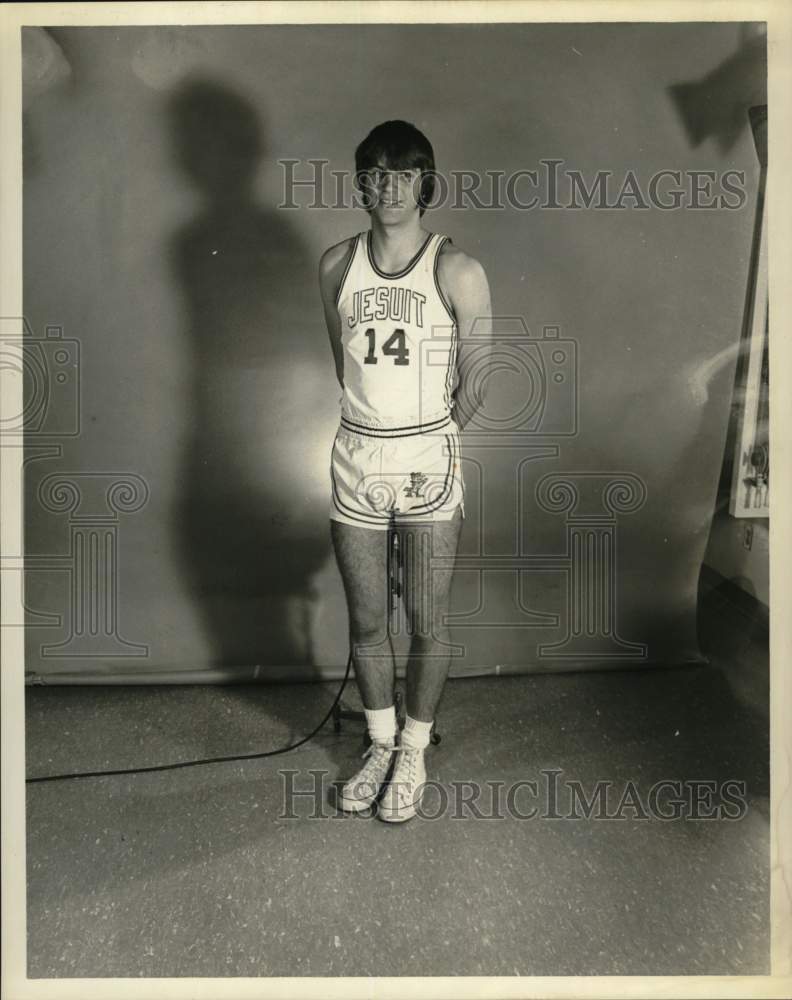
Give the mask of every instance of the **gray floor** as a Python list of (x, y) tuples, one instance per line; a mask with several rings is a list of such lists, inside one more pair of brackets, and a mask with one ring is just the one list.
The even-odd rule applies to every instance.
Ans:
[[(155, 773), (28, 785), (28, 973), (30, 977), (372, 975), (760, 974), (769, 972), (769, 801), (766, 631), (717, 589), (703, 595), (700, 633), (712, 664), (693, 668), (461, 680), (448, 684), (439, 721), (444, 741), (430, 752), (430, 777), (447, 791), (447, 807), (438, 819), (422, 818), (397, 828), (368, 817), (339, 817), (324, 797), (332, 781), (355, 770), (362, 750), (360, 726), (351, 725), (338, 737), (330, 730), (290, 755)], [(332, 700), (335, 685), (32, 689), (27, 696), (27, 774), (128, 767), (273, 748), (310, 730)], [(578, 781), (590, 797), (595, 781), (612, 781), (607, 806), (612, 814), (631, 780), (645, 808), (650, 787), (660, 779), (746, 782), (748, 810), (738, 821), (665, 821), (624, 809), (621, 819), (471, 818), (453, 794), (455, 782), (481, 783), (480, 812), (492, 813), (492, 783), (535, 779), (541, 794), (549, 770), (561, 770), (558, 814), (569, 812), (564, 782)], [(319, 770), (320, 817), (309, 819), (315, 800), (304, 797), (293, 803), (298, 819), (284, 816), (285, 769), (303, 789)], [(434, 813), (443, 804), (438, 786), (429, 805)], [(525, 790), (515, 801), (522, 812), (531, 806)]]

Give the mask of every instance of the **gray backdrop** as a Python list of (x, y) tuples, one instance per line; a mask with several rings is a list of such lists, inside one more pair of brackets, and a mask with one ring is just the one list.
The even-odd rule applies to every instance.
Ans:
[[(310, 196), (297, 192), (298, 210), (281, 210), (283, 160), (327, 159), (329, 170), (351, 170), (355, 144), (381, 119), (405, 117), (430, 135), (441, 172), (534, 169), (551, 157), (592, 180), (598, 169), (612, 170), (618, 187), (629, 169), (645, 184), (656, 170), (743, 170), (747, 199), (741, 210), (437, 210), (424, 218), (428, 229), (445, 232), (486, 266), (501, 334), (520, 333), (527, 376), (504, 371), (498, 400), (517, 401), (532, 377), (545, 409), (518, 433), (470, 438), (464, 454), (468, 509), (453, 597), (454, 674), (699, 660), (695, 616), (697, 582), (720, 471), (746, 288), (759, 171), (745, 113), (761, 97), (762, 54), (735, 24), (679, 24), (53, 29), (49, 37), (25, 28), (24, 205), (24, 303), (50, 407), (26, 437), (27, 670), (37, 680), (337, 677), (347, 658), (347, 618), (328, 530), (329, 453), (337, 422), (339, 396), (316, 286), (317, 261), (323, 248), (368, 225), (362, 211), (309, 209)], [(701, 126), (719, 133), (696, 144), (667, 88), (695, 80)]]

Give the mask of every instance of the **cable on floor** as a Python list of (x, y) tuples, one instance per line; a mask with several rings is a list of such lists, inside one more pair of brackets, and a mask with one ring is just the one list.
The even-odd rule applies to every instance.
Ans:
[(271, 751), (198, 759), (143, 767), (97, 771), (78, 772), (39, 776), (25, 779), (25, 783), (28, 784), (93, 777), (119, 775), (161, 771), (240, 760), (260, 759), (290, 752), (312, 739), (325, 725), (331, 717), (341, 697), (349, 677), (352, 663), (352, 654), (351, 649), (344, 677), (334, 700), (326, 715), (313, 731), (296, 743)]

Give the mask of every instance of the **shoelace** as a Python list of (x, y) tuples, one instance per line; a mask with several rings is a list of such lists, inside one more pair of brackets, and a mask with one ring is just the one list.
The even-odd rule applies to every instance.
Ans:
[(411, 747), (400, 746), (396, 748), (397, 756), (396, 765), (389, 786), (389, 792), (396, 797), (396, 809), (407, 807), (413, 804), (416, 790), (417, 778), (417, 764), (422, 751)]
[(396, 783), (402, 781), (406, 781), (412, 784), (416, 783), (417, 777), (416, 771), (418, 759), (422, 751), (411, 747), (398, 746), (396, 749), (398, 756), (392, 780)]
[(366, 750), (362, 756), (364, 758), (368, 757), (369, 759), (360, 772), (355, 780), (358, 782), (368, 781), (374, 775), (385, 767), (385, 765), (390, 763), (390, 756), (397, 748), (394, 746), (373, 742)]

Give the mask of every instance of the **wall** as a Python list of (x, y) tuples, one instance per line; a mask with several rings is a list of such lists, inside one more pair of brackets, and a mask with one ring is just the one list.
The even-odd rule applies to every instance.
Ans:
[[(346, 208), (281, 210), (282, 159), (326, 158), (331, 170), (351, 169), (353, 148), (375, 122), (398, 116), (413, 121), (432, 138), (440, 172), (532, 169), (551, 157), (591, 178), (603, 168), (620, 180), (632, 169), (644, 185), (657, 170), (744, 170), (747, 199), (741, 210), (457, 211), (447, 207), (426, 216), (427, 228), (446, 233), (486, 265), (497, 315), (523, 318), (537, 342), (547, 326), (575, 344), (575, 434), (531, 434), (515, 447), (468, 447), (465, 459), (469, 506), (453, 599), (455, 641), (461, 646), (452, 673), (686, 662), (699, 659), (695, 622), (697, 580), (713, 510), (734, 372), (732, 362), (710, 373), (708, 361), (739, 341), (758, 169), (742, 111), (696, 146), (667, 88), (698, 79), (733, 108), (735, 79), (755, 81), (760, 56), (719, 71), (743, 42), (735, 24), (691, 24), (53, 29), (66, 70), (51, 84), (35, 58), (43, 41), (25, 29), (29, 77), (24, 125), (24, 313), (36, 339), (51, 325), (79, 344), (79, 434), (60, 438), (48, 428), (28, 436), (26, 547), (40, 562), (27, 573), (28, 673), (36, 679), (225, 677), (235, 667), (262, 678), (336, 676), (346, 660), (346, 612), (327, 527), (329, 451), (337, 422), (338, 395), (316, 287), (316, 263), (324, 247), (368, 225), (364, 213)], [(590, 531), (610, 533), (615, 636), (582, 637), (565, 658), (548, 657), (539, 647), (564, 640), (570, 619), (568, 517), (585, 512)], [(551, 472), (569, 478), (585, 493), (575, 511), (564, 510), (558, 489), (538, 503), (536, 485)], [(618, 507), (603, 530), (607, 484), (615, 474), (637, 487), (631, 514)], [(78, 484), (80, 503), (55, 478)], [(73, 634), (76, 613), (86, 614), (83, 633)], [(98, 595), (95, 609), (81, 603), (84, 591)], [(93, 564), (106, 582), (85, 578)]]

